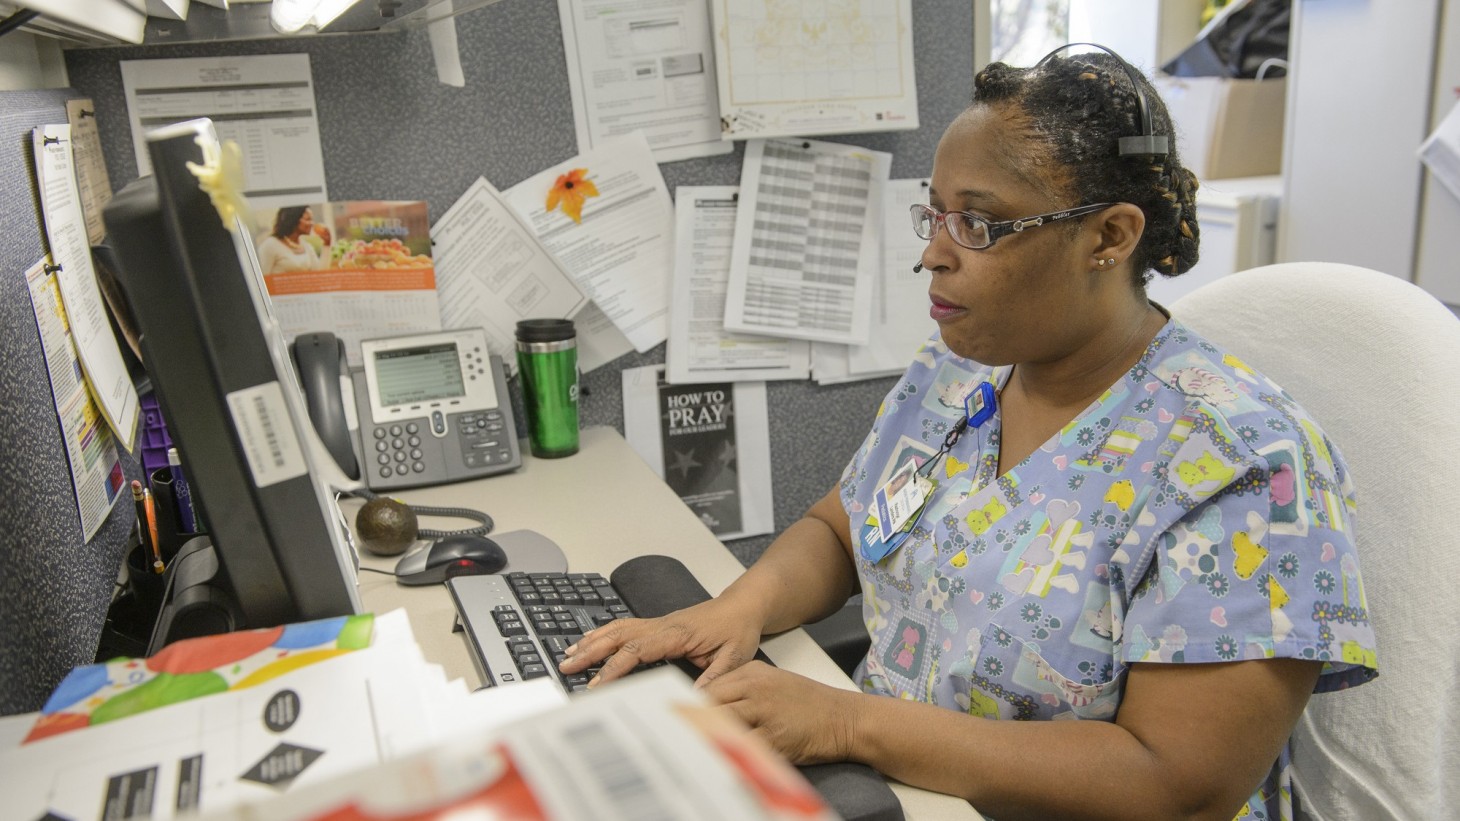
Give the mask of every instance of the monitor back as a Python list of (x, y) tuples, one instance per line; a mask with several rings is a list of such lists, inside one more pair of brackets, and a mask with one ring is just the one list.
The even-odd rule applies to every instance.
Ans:
[(211, 121), (193, 120), (148, 135), (153, 173), (126, 186), (105, 210), (105, 222), (119, 268), (118, 275), (140, 330), (143, 356), (193, 492), (215, 546), (226, 582), (247, 627), (261, 627), (359, 612), (354, 547), (304, 444), (307, 417), (283, 338), (271, 316), (250, 240), (239, 225), (231, 232), (189, 166), (205, 164), (204, 145), (215, 151), (218, 143)]

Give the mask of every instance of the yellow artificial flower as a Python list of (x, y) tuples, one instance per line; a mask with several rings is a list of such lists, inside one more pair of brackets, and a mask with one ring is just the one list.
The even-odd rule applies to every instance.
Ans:
[(253, 226), (253, 217), (251, 209), (243, 193), (245, 185), (241, 147), (232, 140), (225, 140), (215, 147), (214, 143), (200, 137), (196, 140), (204, 153), (203, 163), (186, 162), (187, 169), (199, 180), (199, 187), (208, 194), (224, 226), (232, 232), (236, 227), (235, 219), (241, 220), (251, 233)]
[(588, 169), (572, 169), (557, 178), (547, 197), (546, 210), (550, 211), (559, 208), (576, 223), (581, 223), (581, 214), (583, 205), (587, 197), (597, 197), (599, 193), (594, 183), (584, 177)]

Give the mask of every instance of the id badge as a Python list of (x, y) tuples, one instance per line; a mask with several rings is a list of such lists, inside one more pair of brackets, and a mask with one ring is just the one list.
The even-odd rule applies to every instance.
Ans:
[(874, 509), (860, 531), (860, 552), (868, 562), (878, 563), (897, 550), (912, 530), (923, 507), (936, 485), (917, 474), (915, 462), (908, 460), (874, 496)]
[(908, 534), (904, 532), (896, 533), (890, 541), (883, 541), (879, 528), (877, 515), (873, 514), (868, 519), (861, 529), (859, 549), (864, 559), (873, 564), (877, 564), (897, 550)]
[(879, 488), (874, 495), (874, 501), (880, 534), (884, 542), (888, 541), (894, 534), (900, 532), (922, 505), (925, 498), (923, 485), (918, 481), (915, 461), (910, 458), (895, 471), (886, 484)]

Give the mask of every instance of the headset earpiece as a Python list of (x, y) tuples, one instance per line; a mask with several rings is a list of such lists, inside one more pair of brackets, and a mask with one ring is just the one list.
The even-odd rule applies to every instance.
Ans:
[(1145, 156), (1153, 158), (1163, 157), (1169, 154), (1169, 136), (1155, 134), (1147, 99), (1135, 70), (1116, 52), (1101, 44), (1085, 42), (1076, 42), (1059, 46), (1047, 54), (1036, 63), (1036, 67), (1042, 65), (1061, 51), (1076, 46), (1087, 46), (1102, 50), (1116, 60), (1131, 81), (1137, 100), (1140, 125), (1142, 131), (1141, 135), (1120, 137), (1118, 141), (1118, 151), (1120, 156)]

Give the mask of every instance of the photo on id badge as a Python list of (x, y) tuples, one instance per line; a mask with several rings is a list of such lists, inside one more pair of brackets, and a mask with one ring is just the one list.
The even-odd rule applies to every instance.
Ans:
[(888, 542), (920, 507), (922, 501), (919, 484), (915, 478), (916, 466), (914, 460), (909, 459), (900, 466), (887, 482), (875, 492), (879, 531), (884, 543)]

